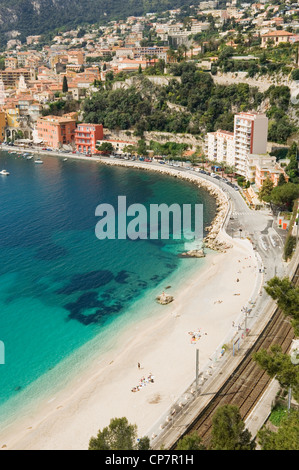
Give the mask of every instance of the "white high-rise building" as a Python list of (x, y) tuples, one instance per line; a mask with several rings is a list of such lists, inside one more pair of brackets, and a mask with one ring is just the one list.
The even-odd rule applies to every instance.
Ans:
[(234, 119), (234, 131), (235, 153), (235, 166), (238, 174), (246, 177), (248, 158), (250, 154), (265, 154), (267, 151), (268, 125), (268, 119), (266, 115), (252, 112), (243, 112), (236, 115)]
[(268, 119), (266, 115), (252, 112), (243, 112), (236, 115), (234, 119), (234, 133), (221, 130), (207, 134), (205, 142), (205, 153), (210, 161), (216, 161), (219, 163), (225, 163), (236, 168), (236, 173), (246, 177), (249, 154), (265, 154), (267, 150), (268, 124)]

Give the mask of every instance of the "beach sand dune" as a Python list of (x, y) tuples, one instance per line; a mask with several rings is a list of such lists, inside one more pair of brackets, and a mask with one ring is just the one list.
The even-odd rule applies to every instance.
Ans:
[[(258, 275), (257, 262), (249, 240), (234, 240), (234, 246), (225, 253), (209, 253), (204, 264), (191, 279), (182, 279), (180, 290), (170, 292), (174, 297), (174, 303), (163, 306), (160, 316), (155, 321), (151, 319), (143, 320), (118, 341), (114, 351), (91, 366), (64, 390), (43, 406), (38, 413), (14, 424), (5, 434), (0, 433), (0, 447), (5, 445), (7, 449), (41, 450), (46, 449), (87, 449), (90, 437), (97, 434), (98, 430), (109, 424), (111, 418), (126, 416), (129, 422), (137, 424), (139, 436), (145, 435), (191, 383), (195, 377), (195, 350), (199, 348), (200, 368), (207, 364), (211, 356), (233, 328), (232, 323), (237, 320), (243, 307), (251, 297)], [(146, 380), (150, 373), (154, 377), (154, 381), (148, 383), (135, 393), (131, 391), (133, 387), (137, 386), (142, 378)], [(190, 332), (200, 332), (200, 337), (193, 342)]]

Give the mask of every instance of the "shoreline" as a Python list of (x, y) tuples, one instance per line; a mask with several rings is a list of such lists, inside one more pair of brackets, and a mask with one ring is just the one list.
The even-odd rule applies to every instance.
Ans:
[(0, 150), (3, 148), (3, 151), (20, 153), (25, 151), (47, 157), (55, 157), (65, 159), (81, 160), (110, 166), (114, 166), (151, 171), (181, 179), (193, 184), (209, 193), (216, 200), (216, 214), (210, 226), (204, 229), (210, 233), (204, 239), (205, 246), (215, 251), (224, 251), (232, 245), (223, 244), (218, 239), (220, 232), (223, 228), (224, 223), (229, 211), (229, 201), (223, 190), (217, 184), (200, 177), (200, 174), (183, 173), (182, 171), (172, 168), (166, 165), (162, 165), (155, 162), (145, 162), (122, 160), (108, 157), (98, 156), (89, 157), (82, 155), (78, 155), (52, 151), (43, 151), (36, 149), (22, 149), (15, 147), (18, 150), (12, 150), (12, 147), (4, 147), (1, 145)]
[[(11, 449), (87, 449), (89, 439), (94, 435), (114, 417), (126, 416), (131, 423), (137, 424), (139, 435), (151, 434), (156, 424), (178, 398), (192, 384), (194, 373), (194, 349), (199, 346), (201, 367), (209, 363), (210, 359), (230, 330), (244, 304), (248, 301), (252, 293), (252, 287), (257, 281), (257, 266), (253, 250), (249, 241), (234, 240), (233, 244), (223, 228), (229, 209), (229, 201), (220, 188), (196, 175), (185, 174), (168, 167), (122, 161), (109, 161), (77, 156), (71, 158), (156, 171), (193, 182), (200, 187), (207, 186), (214, 192), (217, 203), (217, 212), (206, 241), (221, 251), (209, 253), (204, 266), (200, 266), (192, 276), (185, 279), (179, 291), (173, 293), (175, 301), (163, 308), (152, 326), (152, 318), (142, 320), (134, 325), (134, 333), (127, 331), (118, 341), (117, 351), (107, 353), (107, 357), (98, 358), (81, 376), (76, 378), (68, 387), (60, 392), (35, 415), (13, 425), (9, 433), (5, 437), (0, 432), (0, 447)], [(131, 393), (131, 387), (136, 385), (141, 376), (151, 374), (155, 377), (154, 383), (145, 387), (137, 393)], [(200, 329), (201, 337), (196, 346), (190, 343), (190, 331)], [(227, 264), (226, 248), (230, 245), (230, 259)], [(136, 368), (137, 359), (142, 365), (142, 371)], [(65, 155), (47, 155), (65, 158)], [(177, 367), (171, 367), (170, 363), (175, 363)], [(236, 283), (237, 275), (241, 281)]]

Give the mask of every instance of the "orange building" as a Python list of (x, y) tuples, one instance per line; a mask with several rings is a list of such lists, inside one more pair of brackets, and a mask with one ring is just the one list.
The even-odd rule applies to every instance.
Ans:
[(247, 163), (247, 171), (246, 176), (248, 181), (252, 183), (254, 182), (258, 190), (262, 189), (263, 184), (266, 179), (270, 179), (273, 183), (275, 188), (278, 184), (281, 173), (287, 182), (289, 181), (289, 177), (284, 170), (276, 160), (276, 157), (268, 155), (249, 155)]
[(38, 138), (47, 146), (51, 148), (57, 149), (64, 145), (73, 144), (75, 137), (76, 121), (74, 118), (66, 116), (58, 117), (60, 116), (46, 116), (44, 117), (40, 117), (37, 121), (36, 129), (38, 133)]
[(5, 139), (5, 128), (7, 123), (6, 122), (6, 115), (5, 111), (0, 110), (0, 142), (2, 143)]
[(97, 141), (102, 140), (104, 135), (103, 132), (103, 125), (97, 124), (91, 124), (83, 123), (78, 125), (78, 127), (75, 132), (75, 140), (77, 151), (83, 153), (87, 154), (91, 154), (96, 152), (96, 145)]

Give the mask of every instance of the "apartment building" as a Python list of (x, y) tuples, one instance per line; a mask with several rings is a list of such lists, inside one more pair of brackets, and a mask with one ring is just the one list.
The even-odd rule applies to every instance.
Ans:
[(152, 57), (150, 58), (156, 57), (160, 59), (167, 61), (167, 53), (169, 49), (168, 47), (160, 46), (154, 46), (152, 47), (135, 47), (133, 51), (134, 53), (134, 58), (143, 58)]
[(80, 66), (84, 64), (84, 58), (85, 60), (84, 53), (81, 51), (68, 51), (67, 55), (69, 64), (72, 64)]
[(21, 76), (23, 76), (26, 82), (30, 81), (35, 79), (35, 74), (33, 69), (26, 68), (22, 68), (10, 69), (8, 68), (4, 70), (0, 70), (0, 80), (2, 80), (6, 88), (14, 88), (16, 87)]
[(83, 123), (78, 126), (75, 132), (75, 142), (77, 151), (83, 153), (88, 154), (92, 154), (96, 152), (97, 141), (102, 140), (104, 136), (103, 131), (103, 125), (97, 124), (93, 124)]
[(248, 159), (247, 170), (247, 180), (255, 184), (258, 190), (260, 190), (265, 180), (268, 178), (273, 182), (274, 186), (277, 186), (279, 181), (280, 175), (282, 174), (287, 182), (289, 181), (289, 177), (284, 170), (276, 160), (276, 157), (267, 154), (263, 155), (249, 155)]
[(6, 57), (5, 60), (5, 68), (12, 69), (16, 70), (14, 69), (18, 68), (18, 62), (16, 57)]
[(73, 144), (75, 139), (76, 120), (74, 118), (66, 116), (58, 117), (60, 116), (46, 116), (40, 117), (37, 121), (36, 128), (39, 140), (40, 140), (47, 146), (51, 148), (57, 149), (64, 145)]
[(219, 130), (207, 134), (205, 141), (205, 154), (210, 161), (224, 162), (231, 166), (235, 166), (237, 174), (247, 177), (248, 165), (248, 158), (250, 154), (265, 154), (267, 150), (268, 124), (268, 118), (263, 114), (252, 112), (242, 112), (234, 116), (234, 132)]
[(210, 25), (210, 23), (206, 22), (193, 22), (191, 26), (191, 34), (195, 34), (200, 33), (203, 31), (207, 31), (209, 29)]
[(246, 177), (248, 158), (249, 154), (265, 154), (267, 151), (268, 123), (268, 119), (266, 115), (253, 112), (243, 112), (236, 115), (234, 119), (234, 134), (235, 156), (235, 165), (237, 173), (245, 177)]
[(219, 164), (224, 162), (229, 165), (234, 166), (235, 162), (234, 137), (234, 134), (235, 133), (221, 130), (216, 131), (218, 132), (212, 132), (207, 134), (205, 142), (205, 153), (210, 161), (217, 161)]

